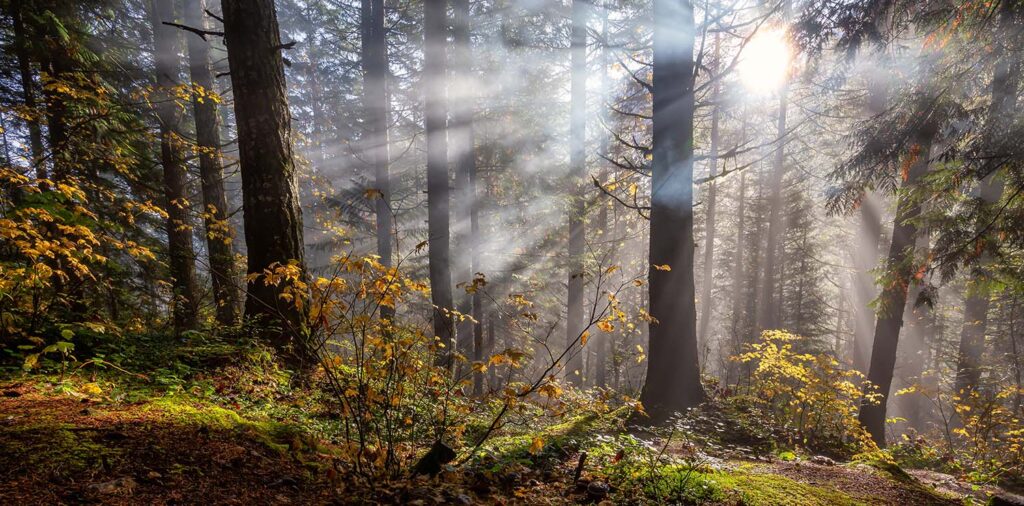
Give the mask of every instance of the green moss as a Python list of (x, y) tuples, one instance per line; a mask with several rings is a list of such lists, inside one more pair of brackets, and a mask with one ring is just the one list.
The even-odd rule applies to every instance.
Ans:
[(9, 456), (9, 462), (16, 463), (24, 469), (33, 472), (49, 473), (53, 475), (73, 475), (112, 465), (120, 456), (120, 451), (116, 448), (107, 446), (93, 439), (98, 433), (65, 424), (37, 423), (31, 425), (0, 431), (0, 452)]
[(326, 451), (320, 447), (315, 439), (311, 437), (300, 427), (264, 419), (249, 419), (232, 410), (207, 402), (200, 401), (186, 396), (165, 396), (152, 401), (143, 407), (144, 411), (157, 412), (171, 423), (204, 427), (211, 430), (235, 431), (283, 455), (293, 452), (308, 450)]
[(837, 506), (866, 504), (830, 487), (798, 482), (780, 475), (737, 472), (732, 473), (720, 472), (700, 475), (704, 482), (710, 484), (717, 494), (712, 500), (730, 503), (736, 502), (750, 506), (763, 506), (776, 505), (799, 506), (833, 505)]

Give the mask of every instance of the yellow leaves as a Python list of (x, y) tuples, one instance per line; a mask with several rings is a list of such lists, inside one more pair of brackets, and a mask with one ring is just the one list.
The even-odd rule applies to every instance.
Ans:
[(611, 323), (607, 321), (603, 320), (597, 323), (597, 327), (604, 332), (609, 333), (615, 330), (615, 326)]
[(542, 395), (549, 398), (554, 399), (559, 397), (564, 391), (554, 383), (548, 382), (538, 387), (537, 392)]
[(93, 382), (85, 384), (81, 386), (79, 390), (83, 393), (90, 396), (100, 396), (103, 392), (99, 385)]
[(535, 437), (532, 442), (529, 448), (529, 453), (533, 455), (540, 453), (543, 449), (544, 445), (544, 440), (540, 437)]
[(653, 267), (653, 268), (660, 271), (671, 271), (671, 267), (667, 264), (662, 264), (660, 265), (656, 264), (651, 266)]
[(586, 346), (588, 340), (590, 335), (589, 331), (585, 330), (584, 330), (582, 334), (580, 336), (581, 346)]
[(381, 198), (383, 198), (383, 194), (381, 190), (374, 188), (368, 188), (364, 190), (364, 197), (369, 200), (375, 200)]

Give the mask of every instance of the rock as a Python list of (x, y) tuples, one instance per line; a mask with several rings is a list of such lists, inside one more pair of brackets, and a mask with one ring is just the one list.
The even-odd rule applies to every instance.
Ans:
[(538, 480), (531, 478), (531, 479), (527, 481), (526, 486), (529, 487), (536, 487), (540, 485), (540, 483)]
[(471, 506), (474, 502), (471, 497), (465, 494), (458, 494), (455, 498), (455, 503), (464, 506)]
[(162, 474), (156, 471), (149, 471), (146, 476), (148, 479), (155, 480), (161, 478), (162, 478)]
[(810, 462), (821, 465), (828, 466), (835, 466), (836, 462), (832, 459), (826, 456), (821, 455), (817, 455), (810, 458)]
[(596, 480), (589, 483), (586, 490), (589, 497), (594, 500), (600, 500), (606, 497), (609, 492), (609, 486), (604, 481)]

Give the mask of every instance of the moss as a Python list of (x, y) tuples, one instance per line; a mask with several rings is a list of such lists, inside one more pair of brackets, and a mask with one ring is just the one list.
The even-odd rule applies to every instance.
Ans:
[(67, 424), (37, 423), (10, 430), (0, 431), (0, 452), (9, 456), (9, 462), (17, 463), (24, 469), (64, 476), (77, 474), (109, 466), (120, 457), (120, 451), (116, 448), (107, 446), (93, 439), (99, 433)]
[(711, 485), (718, 496), (711, 499), (728, 503), (737, 502), (748, 506), (769, 505), (813, 506), (826, 504), (840, 506), (866, 504), (830, 487), (799, 482), (780, 475), (747, 473), (743, 472), (716, 472), (701, 475), (702, 481)]
[(249, 419), (232, 410), (207, 402), (200, 401), (186, 396), (165, 396), (147, 403), (143, 411), (157, 412), (171, 423), (176, 424), (204, 427), (210, 430), (229, 431), (237, 432), (257, 442), (282, 455), (310, 450), (325, 452), (323, 448), (299, 426), (260, 419)]

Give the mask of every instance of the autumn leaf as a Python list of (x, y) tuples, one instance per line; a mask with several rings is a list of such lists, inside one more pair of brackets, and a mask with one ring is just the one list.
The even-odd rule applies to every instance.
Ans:
[(369, 188), (364, 191), (364, 197), (370, 200), (374, 200), (378, 198), (382, 198), (383, 196), (382, 192), (378, 189), (373, 188)]
[(581, 342), (581, 346), (585, 346), (589, 338), (589, 331), (585, 331), (581, 334), (580, 338)]
[(534, 455), (538, 454), (543, 448), (544, 444), (544, 440), (539, 437), (535, 437), (529, 449), (529, 452)]
[(667, 264), (662, 264), (660, 265), (652, 265), (653, 268), (660, 271), (671, 271), (671, 267)]
[(598, 321), (597, 325), (599, 329), (605, 332), (612, 332), (615, 328), (613, 324), (607, 321)]

